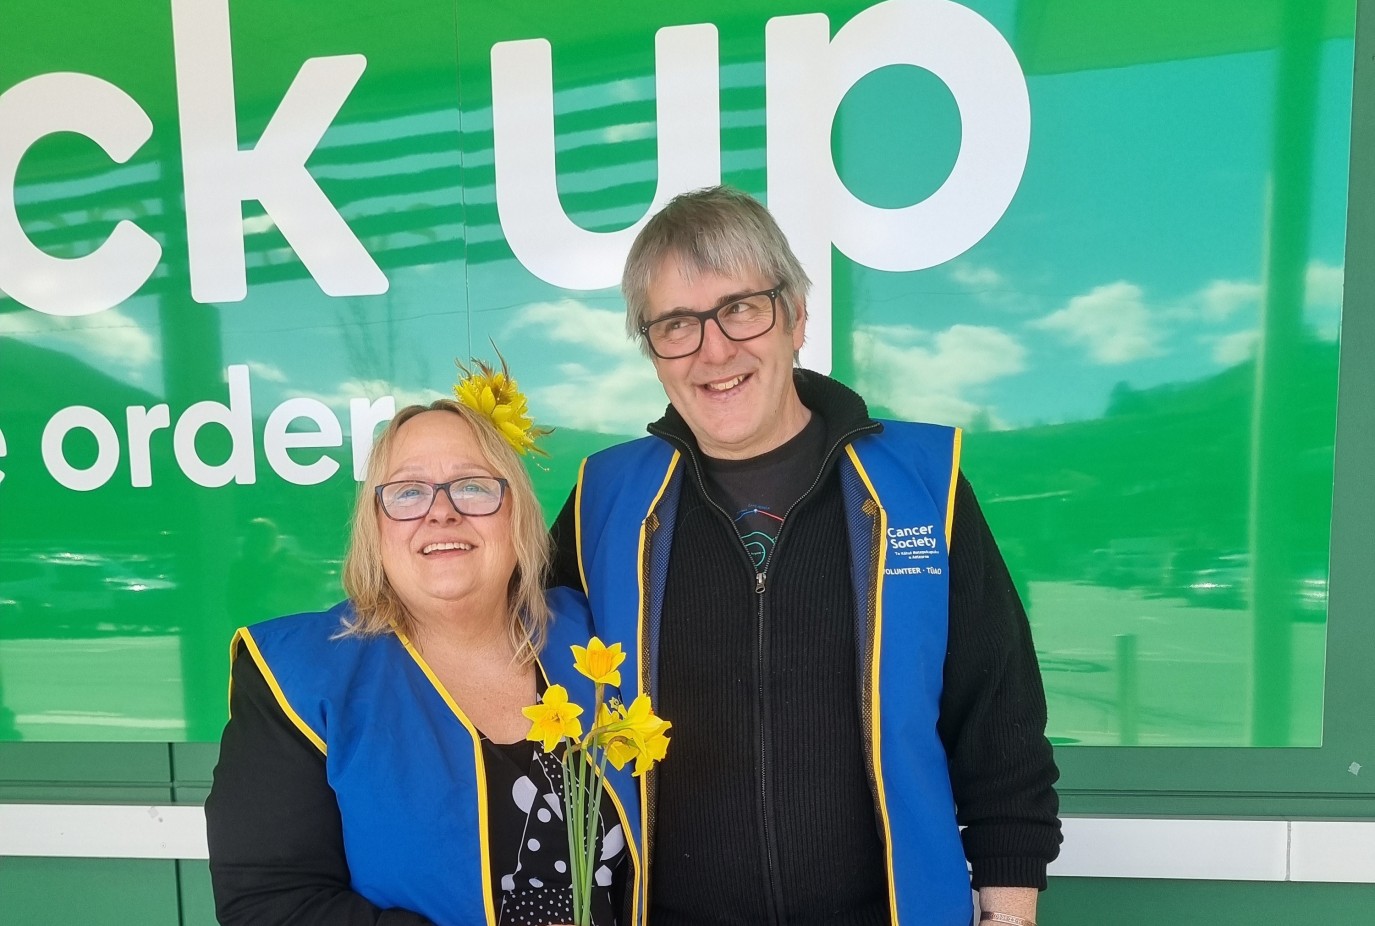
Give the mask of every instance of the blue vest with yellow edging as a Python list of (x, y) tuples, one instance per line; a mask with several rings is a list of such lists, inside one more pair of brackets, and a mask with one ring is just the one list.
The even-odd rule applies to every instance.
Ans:
[[(346, 601), (327, 612), (293, 615), (238, 630), (233, 649), (248, 649), (289, 720), (324, 754), (327, 779), (337, 798), (352, 889), (382, 909), (399, 908), (419, 913), (441, 926), (472, 926), (497, 923), (490, 873), (486, 776), (478, 731), (447, 694), (411, 643), (402, 635), (335, 638), (351, 609)], [(585, 645), (589, 636), (585, 609), (576, 593), (554, 589), (549, 603), (556, 613), (542, 665), (551, 684), (564, 684), (572, 701), (592, 711), (593, 684), (572, 669), (571, 643)], [(627, 768), (623, 773), (608, 769), (608, 785), (627, 834), (633, 880), (640, 867), (639, 819), (620, 800), (636, 791)]]
[[(883, 431), (856, 438), (838, 462), (856, 601), (856, 647), (861, 671), (858, 698), (872, 757), (875, 800), (885, 845), (893, 923), (915, 926), (967, 926), (973, 916), (969, 878), (957, 824), (945, 752), (936, 730), (948, 630), (949, 546), (960, 439), (957, 428), (886, 421)], [(645, 689), (656, 695), (659, 627), (684, 463), (678, 450), (655, 436), (612, 447), (585, 460), (576, 492), (578, 558), (597, 633), (604, 641), (621, 641), (633, 655), (634, 671), (624, 674), (628, 698)]]

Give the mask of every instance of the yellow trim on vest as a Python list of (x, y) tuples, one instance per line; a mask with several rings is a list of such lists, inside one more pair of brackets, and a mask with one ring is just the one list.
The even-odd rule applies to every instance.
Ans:
[(239, 643), (239, 633), (236, 631), (229, 644), (229, 657), (230, 671), (227, 686), (229, 703), (227, 706), (227, 716), (232, 719), (233, 676), (232, 675), (232, 668), (237, 654)]
[[(641, 659), (644, 649), (644, 641), (648, 609), (644, 585), (646, 542), (646, 525), (650, 516), (657, 508), (681, 459), (681, 453), (675, 449), (669, 461), (659, 488), (656, 492), (642, 521), (639, 532), (637, 556), (637, 643), (636, 647), (638, 686), (639, 692), (648, 693), (648, 668)], [(647, 777), (651, 772), (640, 777), (639, 787), (640, 793), (641, 835), (647, 849), (649, 844), (650, 834), (648, 783)], [(643, 874), (643, 901), (647, 909), (649, 898), (649, 860), (646, 856)], [(641, 922), (641, 911), (633, 908), (633, 920), (637, 923)], [(647, 911), (644, 915), (647, 920)]]
[(231, 661), (234, 653), (234, 642), (241, 641), (245, 645), (258, 667), (278, 703), (287, 717), (322, 754), (327, 754), (327, 748), (323, 738), (307, 725), (289, 703), (274, 675), (260, 651), (248, 628), (239, 628), (231, 642)]
[[(647, 859), (641, 860), (642, 846), (627, 837), (626, 843), (629, 848), (635, 875), (632, 891), (632, 924), (641, 923), (642, 885), (642, 878), (647, 880)], [(623, 830), (628, 836), (629, 830), (628, 816), (623, 804), (610, 782), (606, 781), (605, 791), (610, 797), (621, 821)], [(642, 829), (641, 834), (642, 842), (644, 837)]]
[(575, 489), (574, 507), (576, 556), (584, 595), (589, 595), (589, 589), (583, 559), (583, 537), (581, 513), (585, 471), (588, 458), (584, 458), (580, 464)]
[(951, 470), (946, 513), (945, 534), (947, 557), (949, 554), (952, 537), (956, 490), (959, 471), (962, 442), (962, 429), (955, 427), (953, 437)]
[[(873, 648), (873, 659), (870, 667), (871, 749), (874, 776), (877, 792), (878, 813), (882, 824), (886, 874), (889, 888), (890, 914), (894, 926), (898, 923), (897, 887), (894, 870), (890, 816), (887, 808), (881, 757), (881, 721), (879, 692), (882, 634), (882, 598), (886, 560), (887, 543), (882, 541), (879, 545), (875, 584), (873, 591), (874, 621), (872, 630)], [(872, 482), (852, 445), (847, 445), (845, 449), (860, 478), (878, 506), (880, 538), (887, 537), (887, 513)]]
[(480, 735), (407, 636), (398, 628), (393, 628), (397, 638), (471, 737), (474, 752), (479, 831), (481, 877), (485, 912), (488, 926), (496, 926), (497, 920), (491, 881), (491, 848), (489, 842), (489, 830), (487, 784)]

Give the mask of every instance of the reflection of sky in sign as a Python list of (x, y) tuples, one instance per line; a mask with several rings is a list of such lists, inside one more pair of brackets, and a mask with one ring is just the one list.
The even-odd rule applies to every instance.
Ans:
[[(894, 275), (856, 267), (838, 298), (853, 300), (854, 381), (871, 400), (898, 415), (998, 428), (1097, 416), (1119, 382), (1139, 388), (1204, 376), (1252, 356), (1263, 295), (1267, 183), (1274, 150), (1272, 101), (1277, 52), (1267, 51), (1030, 78), (1034, 139), (1022, 187), (1005, 217), (976, 248), (944, 266)], [(284, 246), (263, 248), (261, 236), (277, 234), (267, 216), (247, 210), (250, 288), (245, 302), (201, 308), (174, 291), (175, 312), (219, 311), (223, 363), (251, 363), (258, 407), (291, 395), (314, 395), (341, 409), (349, 398), (394, 393), (403, 401), (445, 393), (456, 357), (490, 354), (489, 337), (507, 354), (541, 418), (588, 430), (635, 433), (664, 406), (651, 366), (621, 334), (619, 297), (614, 290), (568, 294), (534, 279), (507, 255), (388, 266), (387, 251), (440, 239), (473, 248), (500, 245), (491, 184), (491, 148), (482, 143), (465, 153), (463, 197), (445, 183), (417, 192), (390, 192), (341, 204), (353, 222), (419, 208), (429, 224), (364, 241), (383, 263), (393, 289), (380, 298), (328, 299), (309, 278), (254, 283), (258, 266), (295, 259)], [(1340, 310), (1351, 42), (1326, 42), (1319, 75), (1305, 319), (1308, 329), (1324, 340), (1335, 339)], [(28, 311), (0, 313), (0, 334), (65, 351), (125, 380), (159, 392), (161, 353), (156, 298), (142, 297), (88, 319), (54, 319)], [(852, 92), (843, 105), (850, 137), (838, 145), (842, 174), (855, 190), (895, 186), (924, 155), (916, 148), (932, 124), (958, 134), (948, 119), (920, 122), (932, 107), (901, 95), (912, 83), (878, 73)], [(393, 137), (420, 139), (454, 133), (452, 114), (433, 112), (331, 128), (312, 171), (324, 185), (454, 167), (455, 153), (390, 146), (378, 159), (355, 160), (348, 150), (369, 141), (381, 125)], [(560, 133), (559, 152), (606, 146), (602, 184), (643, 190), (654, 181), (651, 161), (616, 162), (616, 144), (653, 135), (651, 124), (632, 121)], [(653, 99), (651, 76), (559, 90), (558, 112), (595, 120), (598, 106), (619, 111), (627, 100)], [(731, 137), (724, 168), (756, 176), (762, 163), (763, 111), (727, 102), (722, 124)], [(911, 158), (845, 159), (845, 152), (885, 135), (913, 141)], [(21, 206), (71, 195), (79, 180), (19, 186)], [(762, 66), (725, 61), (722, 80), (727, 95), (762, 79)], [(633, 220), (642, 206), (624, 200), (609, 210), (574, 213), (585, 224)], [(466, 137), (490, 141), (490, 108), (464, 113)], [(564, 196), (587, 193), (587, 171), (559, 179)], [(145, 184), (146, 163), (113, 169), (129, 184)], [(1012, 6), (979, 9), (1007, 32)], [(454, 222), (434, 224), (435, 209), (453, 211)], [(949, 139), (932, 138), (926, 147), (947, 154)]]
[[(561, 361), (553, 364), (532, 362), (520, 368), (523, 383), (527, 383), (532, 411), (569, 427), (612, 433), (639, 433), (645, 424), (660, 417), (667, 402), (650, 363), (624, 334), (624, 312), (618, 308), (599, 309), (569, 298), (555, 303), (538, 303), (523, 308), (505, 329), (498, 342), (521, 346), (531, 341), (558, 344), (566, 350)], [(552, 381), (546, 381), (546, 374), (553, 373)]]
[(161, 348), (157, 325), (139, 321), (150, 316), (156, 317), (144, 300), (136, 298), (122, 306), (92, 316), (78, 317), (52, 317), (27, 309), (0, 313), (0, 338), (12, 338), (43, 348), (70, 354), (106, 374), (129, 383), (155, 392), (160, 389), (160, 372)]
[[(1271, 160), (1276, 146), (1271, 108), (1277, 53), (1269, 51), (1031, 79), (1037, 134), (1020, 197), (988, 240), (954, 263), (922, 273), (892, 276), (860, 270), (856, 339), (906, 324), (931, 333), (934, 367), (948, 371), (943, 384), (920, 382), (893, 395), (955, 393), (944, 417), (968, 424), (958, 400), (982, 397), (990, 418), (1011, 424), (1099, 415), (1113, 385), (1124, 380), (1139, 387), (1203, 376), (1249, 356), (1257, 326), (1266, 239), (1265, 214)], [(1321, 338), (1333, 339), (1339, 310), (1349, 91), (1349, 42), (1333, 42), (1325, 54), (1318, 95), (1330, 104), (1319, 112), (1312, 189), (1312, 255), (1307, 274), (1307, 323)], [(896, 116), (890, 97), (881, 94), (868, 131), (890, 132)], [(1000, 350), (994, 338), (973, 336), (977, 329), (1001, 329), (1008, 343)], [(974, 296), (973, 305), (940, 298), (953, 287)], [(906, 169), (900, 159), (890, 162), (890, 175)], [(896, 286), (899, 298), (885, 299), (885, 287)], [(1077, 382), (1060, 379), (1074, 369)], [(869, 373), (860, 362), (857, 379)]]
[[(836, 298), (853, 300), (853, 379), (873, 402), (898, 415), (997, 428), (1097, 417), (1120, 382), (1138, 388), (1203, 378), (1253, 356), (1264, 293), (1267, 195), (1274, 149), (1272, 108), (1277, 52), (1266, 51), (1030, 78), (1034, 140), (1022, 187), (1002, 222), (973, 250), (943, 266), (901, 275), (854, 268), (848, 293), (837, 288)], [(613, 291), (581, 295), (573, 305), (506, 260), (471, 266), (474, 299), (490, 299), (509, 324), (478, 322), (474, 336), (492, 334), (518, 363), (536, 411), (580, 427), (635, 433), (662, 408), (662, 394), (650, 381), (650, 365), (626, 346), (610, 346), (619, 335), (620, 300)], [(1350, 40), (1326, 42), (1319, 76), (1304, 316), (1306, 329), (1323, 340), (1335, 339), (1340, 312), (1348, 134)], [(920, 139), (923, 125), (905, 125), (890, 84), (880, 80), (853, 90), (844, 105), (856, 138), (838, 145), (842, 174), (853, 190), (894, 185), (922, 154), (877, 160), (886, 177), (855, 177), (844, 153), (891, 134)], [(570, 314), (560, 325), (530, 326), (532, 316), (562, 304)], [(639, 162), (621, 167), (620, 184), (643, 183)], [(585, 225), (605, 216), (573, 213)]]
[[(913, 274), (855, 273), (855, 376), (873, 399), (900, 415), (917, 414), (965, 424), (981, 420), (997, 428), (1101, 415), (1113, 386), (1122, 381), (1138, 388), (1205, 376), (1252, 356), (1263, 294), (1266, 201), (1273, 147), (1271, 109), (1276, 53), (1267, 52), (1032, 78), (1033, 144), (1023, 185), (1004, 220), (973, 250), (944, 266)], [(1348, 128), (1350, 42), (1329, 42), (1323, 57), (1311, 196), (1311, 252), (1306, 275), (1305, 326), (1321, 339), (1335, 339), (1340, 309)], [(1006, 343), (995, 347), (992, 331), (1000, 331)], [(892, 105), (876, 98), (875, 111)]]

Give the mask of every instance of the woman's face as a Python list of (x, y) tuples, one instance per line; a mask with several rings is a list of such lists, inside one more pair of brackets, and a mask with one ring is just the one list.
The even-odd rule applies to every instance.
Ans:
[[(508, 585), (517, 563), (512, 537), (512, 501), (508, 494), (497, 513), (480, 517), (459, 515), (446, 492), (438, 492), (424, 518), (396, 522), (377, 507), (383, 567), (389, 582), (412, 617), (420, 622), (457, 616), (466, 620), (507, 617)], [(438, 484), (467, 476), (499, 476), (484, 457), (469, 424), (456, 414), (444, 411), (426, 411), (405, 422), (397, 431), (382, 481), (415, 480)]]

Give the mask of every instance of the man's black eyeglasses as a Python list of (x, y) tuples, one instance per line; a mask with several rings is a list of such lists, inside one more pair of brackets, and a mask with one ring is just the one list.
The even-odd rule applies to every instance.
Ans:
[(675, 312), (641, 326), (640, 330), (655, 355), (661, 359), (677, 359), (691, 355), (701, 349), (707, 320), (714, 320), (726, 338), (737, 342), (748, 341), (768, 333), (776, 324), (777, 302), (781, 289), (781, 285), (768, 290), (731, 297), (725, 302), (711, 309), (698, 312)]

